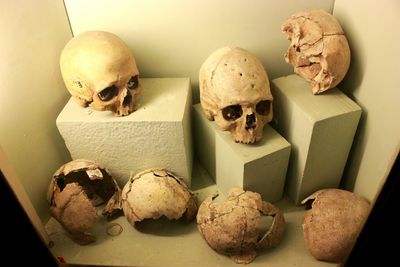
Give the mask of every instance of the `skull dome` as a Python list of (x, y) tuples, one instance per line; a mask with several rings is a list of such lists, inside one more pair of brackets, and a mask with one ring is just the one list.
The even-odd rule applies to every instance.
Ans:
[(223, 47), (212, 53), (206, 60), (201, 67), (199, 75), (200, 96), (201, 104), (206, 116), (210, 120), (214, 120), (221, 129), (225, 131), (230, 131), (235, 142), (249, 144), (259, 141), (263, 135), (263, 127), (272, 120), (272, 102), (273, 98), (270, 89), (267, 73), (259, 59), (244, 49), (235, 47)]
[(309, 251), (312, 256), (318, 260), (333, 262), (343, 262), (351, 251), (355, 243), (370, 212), (371, 207), (368, 201), (355, 193), (340, 189), (329, 188), (320, 190), (314, 193), (302, 201), (302, 204), (312, 207), (304, 213), (303, 229), (304, 239)]
[(117, 36), (111, 33), (102, 31), (89, 31), (78, 35), (69, 41), (64, 48), (60, 57), (60, 65), (61, 71), (66, 87), (73, 97), (84, 107), (89, 106), (96, 110), (103, 111), (111, 111), (118, 116), (124, 116), (129, 114), (136, 109), (135, 104), (136, 99), (141, 90), (139, 79), (139, 72), (135, 62), (134, 56), (126, 44)]
[(50, 208), (50, 213), (64, 228), (70, 235), (73, 240), (81, 245), (85, 245), (95, 241), (97, 239), (89, 231), (99, 219), (97, 212), (97, 207), (105, 202), (106, 204), (102, 210), (102, 215), (110, 220), (122, 213), (120, 198), (121, 191), (118, 185), (107, 170), (95, 162), (89, 160), (77, 159), (62, 165), (54, 174), (52, 178), (48, 189), (47, 198)]
[(347, 40), (341, 27), (335, 17), (323, 10), (307, 10), (292, 15), (282, 26), (282, 30), (287, 36), (291, 43), (285, 55), (285, 61), (293, 66), (295, 72), (310, 83), (313, 94), (318, 94), (336, 86), (345, 76), (348, 70), (350, 63), (350, 49)]
[[(229, 192), (226, 200), (215, 204), (213, 201), (219, 194), (215, 194), (207, 197), (200, 206), (198, 211), (197, 218), (198, 229), (210, 247), (219, 253), (230, 256), (236, 263), (247, 264), (251, 262), (257, 255), (257, 250), (276, 247), (283, 238), (285, 230), (285, 220), (282, 212), (269, 202), (262, 201), (260, 194), (238, 188), (232, 188)], [(267, 231), (263, 226), (261, 216), (273, 217), (273, 221)]]

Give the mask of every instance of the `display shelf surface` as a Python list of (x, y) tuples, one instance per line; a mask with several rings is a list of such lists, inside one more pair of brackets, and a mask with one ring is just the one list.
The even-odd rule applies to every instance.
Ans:
[[(120, 217), (116, 220), (109, 222), (102, 220), (96, 225), (93, 231), (97, 238), (96, 242), (87, 246), (81, 246), (75, 243), (69, 238), (56, 220), (50, 219), (45, 227), (53, 244), (50, 250), (54, 256), (63, 258), (67, 263), (85, 265), (122, 266), (230, 266), (239, 266), (227, 257), (217, 253), (210, 248), (200, 234), (195, 221), (188, 223), (181, 221), (146, 221), (137, 228), (132, 227), (124, 217)], [(302, 266), (312, 267), (337, 266), (336, 264), (318, 261), (309, 254), (305, 245), (302, 232), (302, 220), (304, 211), (303, 207), (296, 207), (287, 197), (275, 204), (284, 212), (287, 228), (284, 238), (278, 247), (261, 251), (256, 259), (252, 262), (250, 266), (267, 266), (271, 267)], [(193, 170), (192, 187), (198, 194), (199, 201), (203, 201), (205, 197), (217, 191), (217, 188), (206, 172), (196, 161)], [(123, 232), (117, 236), (109, 236), (106, 232), (106, 227), (112, 223), (117, 223), (123, 228)]]

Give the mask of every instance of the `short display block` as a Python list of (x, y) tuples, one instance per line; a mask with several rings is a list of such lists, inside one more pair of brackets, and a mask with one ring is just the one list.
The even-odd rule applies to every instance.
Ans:
[(149, 168), (158, 167), (167, 168), (173, 171), (184, 179), (190, 187), (192, 166), (192, 151), (191, 116), (192, 98), (189, 78), (141, 78), (143, 90), (138, 100), (138, 110), (125, 117), (117, 117), (108, 111), (95, 111), (90, 108), (84, 108), (80, 106), (71, 98), (59, 115), (56, 122), (58, 128), (73, 159), (83, 158), (97, 161), (105, 166), (123, 186), (130, 176)]
[(271, 87), (274, 98), (274, 127), (292, 144), (292, 151), (288, 171), (286, 186), (287, 193), (298, 205), (302, 199), (321, 188), (335, 188), (339, 186), (343, 172), (361, 114), (361, 109), (357, 104), (336, 88), (331, 89), (319, 95), (313, 95), (309, 84), (303, 79), (296, 75), (277, 78), (272, 81)]
[(218, 188), (222, 194), (227, 194), (230, 188), (237, 186), (260, 193), (265, 201), (275, 202), (282, 198), (287, 168), (290, 154), (290, 144), (272, 128), (268, 124), (264, 128), (264, 134), (262, 140), (255, 144), (250, 145), (235, 143), (232, 138), (230, 132), (220, 130), (215, 122), (207, 120), (200, 104), (194, 105), (194, 114), (195, 149), (198, 159), (216, 182)]

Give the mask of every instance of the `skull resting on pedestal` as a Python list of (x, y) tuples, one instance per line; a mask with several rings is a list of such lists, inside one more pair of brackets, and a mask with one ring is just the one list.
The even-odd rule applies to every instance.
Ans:
[(282, 30), (287, 36), (291, 43), (285, 55), (285, 61), (293, 66), (295, 72), (306, 80), (311, 84), (313, 94), (318, 94), (336, 86), (345, 76), (350, 64), (350, 49), (347, 40), (341, 27), (337, 20), (330, 14), (323, 10), (306, 10), (292, 15), (282, 26)]
[(50, 213), (68, 232), (74, 241), (82, 245), (85, 245), (95, 241), (95, 237), (89, 232), (91, 228), (99, 219), (96, 207), (106, 202), (106, 204), (101, 213), (109, 220), (122, 213), (120, 198), (121, 191), (119, 187), (108, 171), (95, 162), (88, 160), (79, 159), (72, 161), (61, 166), (54, 174), (51, 180), (48, 191), (47, 198), (50, 208)]
[(69, 41), (64, 48), (60, 57), (60, 66), (63, 79), (68, 90), (75, 99), (84, 107), (89, 106), (96, 110), (103, 111), (107, 110), (112, 112), (118, 116), (124, 116), (129, 114), (136, 109), (135, 105), (136, 99), (141, 90), (139, 79), (139, 72), (135, 62), (134, 56), (126, 44), (117, 36), (111, 33), (102, 31), (89, 31), (78, 35)]
[(222, 130), (231, 132), (233, 139), (237, 142), (248, 144), (256, 142), (262, 138), (264, 125), (270, 122), (273, 116), (272, 109), (272, 96), (266, 71), (259, 59), (244, 49), (235, 47), (224, 47), (212, 53), (206, 60), (201, 67), (199, 74), (200, 98), (202, 106), (206, 116), (210, 120), (214, 120)]

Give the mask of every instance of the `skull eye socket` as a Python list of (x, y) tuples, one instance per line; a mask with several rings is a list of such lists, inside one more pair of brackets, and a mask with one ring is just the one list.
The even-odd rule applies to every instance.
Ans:
[(256, 108), (256, 112), (261, 115), (265, 116), (269, 114), (271, 106), (271, 101), (269, 100), (263, 100), (258, 103), (257, 102)]
[(233, 121), (241, 117), (243, 113), (242, 109), (240, 105), (231, 105), (224, 108), (223, 108), (222, 112), (224, 119), (229, 121)]
[(134, 75), (136, 76), (132, 76), (127, 85), (127, 88), (131, 90), (135, 89), (137, 88), (139, 84), (138, 79), (138, 75)]
[(110, 100), (117, 95), (118, 95), (118, 88), (114, 85), (109, 87), (108, 87), (104, 89), (100, 92), (98, 93), (98, 97), (103, 101), (108, 101)]

